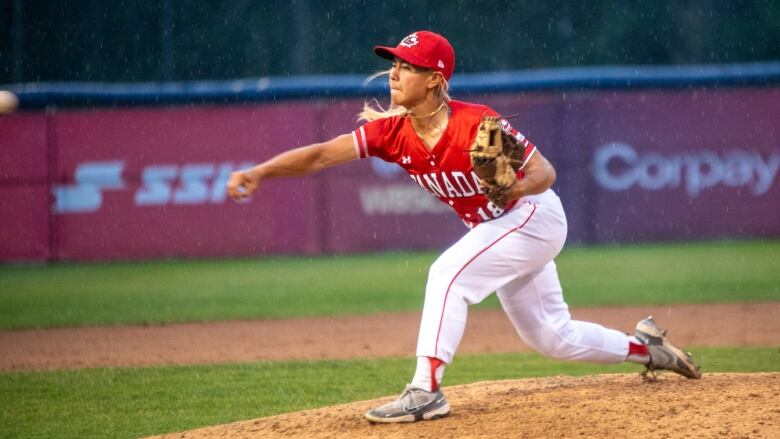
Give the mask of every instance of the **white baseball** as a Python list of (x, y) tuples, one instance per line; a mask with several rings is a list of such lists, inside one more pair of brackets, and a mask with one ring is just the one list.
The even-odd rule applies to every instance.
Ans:
[(14, 112), (18, 108), (19, 101), (16, 95), (8, 91), (0, 90), (0, 114), (9, 114)]

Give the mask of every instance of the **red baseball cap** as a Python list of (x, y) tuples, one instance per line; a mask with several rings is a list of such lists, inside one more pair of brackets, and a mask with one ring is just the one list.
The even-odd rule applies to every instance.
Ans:
[(430, 31), (417, 31), (407, 36), (395, 47), (375, 46), (374, 51), (377, 55), (388, 60), (392, 60), (396, 57), (411, 64), (441, 72), (448, 81), (451, 77), (454, 69), (455, 54), (453, 48), (445, 37)]

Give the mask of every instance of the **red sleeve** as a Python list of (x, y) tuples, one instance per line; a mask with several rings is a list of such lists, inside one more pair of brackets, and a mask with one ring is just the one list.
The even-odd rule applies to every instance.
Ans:
[(389, 138), (393, 129), (393, 118), (383, 118), (366, 123), (352, 132), (353, 141), (356, 149), (357, 156), (361, 159), (371, 156), (378, 157), (387, 161), (388, 153), (388, 149), (391, 145)]
[[(502, 118), (501, 120), (502, 130), (506, 133), (515, 136), (519, 143), (523, 145), (526, 148), (524, 158), (523, 156), (523, 161), (527, 163), (528, 159), (536, 152), (536, 146), (532, 143), (521, 133), (510, 124), (506, 119)], [(487, 113), (492, 116), (500, 116), (495, 110), (489, 109)]]

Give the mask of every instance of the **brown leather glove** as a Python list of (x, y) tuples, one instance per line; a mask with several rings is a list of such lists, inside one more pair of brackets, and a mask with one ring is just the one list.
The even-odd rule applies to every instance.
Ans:
[(504, 208), (508, 200), (508, 190), (517, 179), (516, 172), (523, 164), (523, 158), (525, 154), (525, 147), (512, 135), (502, 130), (501, 118), (497, 116), (484, 116), (478, 128), (477, 134), (470, 150), (470, 157), (473, 168), (480, 180), (482, 190), (485, 196), (493, 202), (498, 207)]

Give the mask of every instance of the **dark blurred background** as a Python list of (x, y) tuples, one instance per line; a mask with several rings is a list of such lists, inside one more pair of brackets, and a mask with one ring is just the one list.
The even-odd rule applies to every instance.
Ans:
[(327, 73), (368, 73), (384, 66), (369, 50), (375, 44), (395, 45), (403, 36), (415, 30), (428, 29), (445, 34), (456, 48), (458, 72), (469, 72), (583, 65), (729, 63), (780, 59), (780, 1), (745, 0), (741, 1), (692, 0), (619, 2), (604, 0), (576, 1), (498, 1), (430, 0), (371, 2), (358, 0), (342, 1), (160, 0), (117, 1), (75, 0), (66, 1), (2, 0), (0, 4), (0, 83), (47, 81), (119, 81), (192, 80)]

